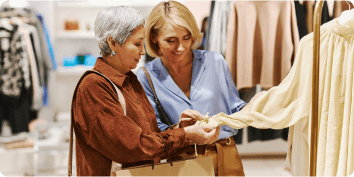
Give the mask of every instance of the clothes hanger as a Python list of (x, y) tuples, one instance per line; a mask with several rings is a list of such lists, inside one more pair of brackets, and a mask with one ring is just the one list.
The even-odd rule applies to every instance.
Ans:
[(349, 6), (349, 11), (351, 8), (350, 7), (350, 3), (347, 1), (349, 0), (345, 0), (345, 3), (346, 1)]
[(350, 3), (354, 4), (354, 0), (346, 0), (346, 2), (349, 6), (349, 10), (347, 10), (343, 11), (340, 17), (338, 17), (338, 20), (340, 24), (342, 24), (346, 22), (352, 18), (354, 17), (354, 9), (351, 9), (351, 6), (349, 2), (352, 2)]

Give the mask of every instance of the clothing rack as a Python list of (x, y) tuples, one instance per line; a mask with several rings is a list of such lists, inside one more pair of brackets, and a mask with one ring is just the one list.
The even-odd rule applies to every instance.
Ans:
[[(312, 0), (306, 0), (306, 8), (308, 17), (307, 20), (308, 18), (307, 23), (307, 32), (310, 33), (313, 31), (312, 26), (313, 28), (312, 24), (313, 26), (313, 11)], [(321, 7), (322, 9), (322, 6)]]
[(313, 41), (313, 75), (312, 82), (313, 80), (312, 87), (312, 102), (311, 125), (311, 134), (310, 155), (310, 176), (316, 176), (317, 155), (318, 139), (317, 141), (318, 133), (318, 109), (319, 87), (319, 69), (320, 47), (320, 33), (321, 21), (322, 11), (324, 0), (320, 0), (315, 3), (316, 4), (314, 12), (314, 22), (313, 29), (314, 27), (313, 36), (314, 34)]

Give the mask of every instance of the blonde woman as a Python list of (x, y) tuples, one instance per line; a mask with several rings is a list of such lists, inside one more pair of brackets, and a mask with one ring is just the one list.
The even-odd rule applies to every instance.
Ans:
[[(173, 124), (179, 123), (179, 116), (184, 110), (188, 109), (195, 114), (190, 117), (192, 124), (196, 120), (202, 119), (205, 114), (209, 113), (210, 116), (223, 112), (227, 114), (231, 114), (239, 111), (247, 104), (239, 98), (239, 94), (234, 84), (226, 62), (222, 55), (218, 53), (202, 50), (196, 50), (200, 45), (203, 35), (198, 28), (195, 19), (189, 9), (180, 3), (175, 1), (160, 2), (152, 11), (149, 16), (146, 25), (146, 47), (147, 51), (150, 56), (157, 57), (152, 61), (147, 63), (145, 66), (150, 76), (158, 98), (164, 110)], [(220, 176), (230, 175), (237, 176), (244, 176), (243, 167), (235, 143), (232, 137), (238, 131), (227, 126), (220, 127), (220, 134), (217, 142), (209, 145), (198, 146), (198, 153), (207, 156), (213, 156), (215, 175)], [(155, 98), (146, 76), (142, 69), (137, 70), (137, 76), (142, 85), (155, 112), (159, 128), (163, 131), (170, 127), (162, 122), (155, 102)]]

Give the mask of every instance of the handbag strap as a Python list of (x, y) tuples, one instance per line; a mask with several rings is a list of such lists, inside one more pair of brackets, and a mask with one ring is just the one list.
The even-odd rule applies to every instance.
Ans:
[[(107, 77), (101, 73), (97, 71), (93, 70), (87, 70), (81, 77), (79, 80), (74, 92), (74, 94), (72, 104), (74, 103), (74, 100), (76, 96), (76, 92), (80, 83), (85, 76), (91, 73), (96, 73), (102, 76), (112, 84), (118, 96), (119, 101), (123, 109), (124, 113), (125, 116), (126, 114), (126, 104), (123, 95), (116, 85)], [(73, 126), (74, 122), (73, 115), (73, 108), (71, 111), (71, 117), (70, 130), (70, 134), (69, 145), (70, 143), (69, 150), (69, 154), (68, 171), (68, 176), (72, 176), (72, 163), (73, 145)]]
[(162, 114), (164, 115), (160, 115), (161, 120), (163, 120), (163, 122), (167, 122), (165, 123), (169, 125), (167, 126), (172, 126), (173, 124), (167, 115), (164, 111), (162, 107), (162, 106), (159, 101), (156, 93), (154, 87), (153, 83), (151, 79), (150, 75), (147, 70), (143, 65), (142, 67), (141, 67), (145, 74), (151, 88), (155, 98), (155, 102), (157, 106), (157, 108), (161, 114)]

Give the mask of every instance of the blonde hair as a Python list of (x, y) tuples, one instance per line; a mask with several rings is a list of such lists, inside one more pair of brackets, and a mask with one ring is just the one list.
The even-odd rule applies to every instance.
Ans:
[(192, 38), (192, 45), (191, 49), (193, 50), (199, 47), (201, 43), (203, 35), (200, 31), (198, 27), (195, 19), (193, 15), (187, 7), (180, 3), (175, 1), (165, 1), (167, 2), (162, 2), (155, 6), (151, 12), (147, 20), (146, 25), (146, 49), (148, 54), (153, 57), (161, 57), (162, 55), (160, 51), (159, 47), (157, 43), (153, 43), (152, 38), (158, 36), (158, 32), (169, 24), (178, 27), (184, 28), (188, 30), (191, 34)]

